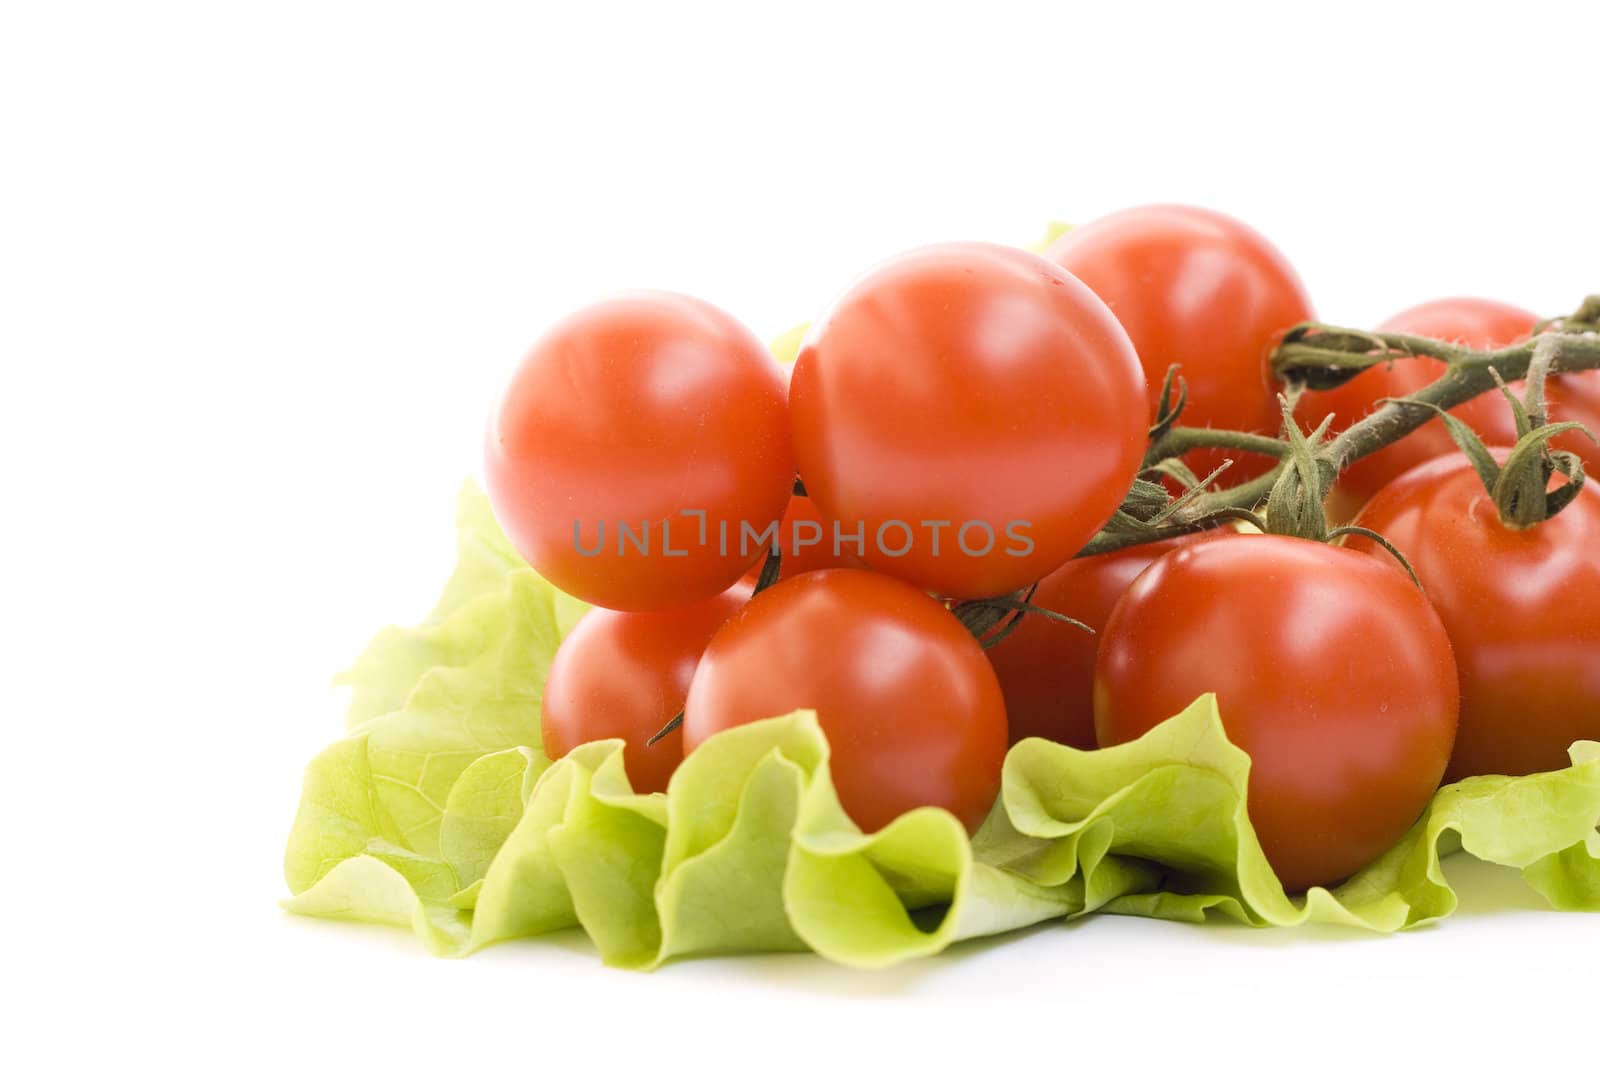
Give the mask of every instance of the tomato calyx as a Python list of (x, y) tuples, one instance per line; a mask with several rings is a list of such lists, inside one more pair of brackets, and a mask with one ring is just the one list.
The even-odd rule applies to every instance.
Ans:
[[(1574, 430), (1594, 439), (1594, 434), (1579, 421), (1549, 423), (1545, 401), (1544, 382), (1564, 343), (1564, 333), (1544, 333), (1535, 344), (1523, 398), (1516, 397), (1496, 370), (1490, 370), (1513, 414), (1518, 438), (1501, 464), (1482, 439), (1464, 420), (1439, 407), (1432, 408), (1481, 480), (1504, 526), (1514, 530), (1528, 529), (1557, 515), (1580, 493), (1586, 476), (1581, 458), (1572, 452), (1550, 448), (1553, 437)], [(1551, 489), (1551, 481), (1558, 472), (1565, 481)], [(1422, 404), (1402, 397), (1392, 402), (1399, 404)]]
[[(1115, 534), (1157, 529), (1173, 524), (1195, 523), (1197, 529), (1209, 519), (1218, 517), (1226, 510), (1212, 505), (1213, 496), (1210, 492), (1213, 483), (1232, 466), (1233, 461), (1225, 459), (1203, 477), (1198, 476), (1182, 458), (1174, 456), (1149, 462), (1156, 454), (1154, 447), (1146, 459), (1149, 463), (1131, 486), (1123, 502), (1102, 530), (1102, 534)], [(1182, 491), (1174, 498), (1162, 482), (1169, 479), (1180, 486)]]
[(1363, 371), (1404, 358), (1430, 358), (1449, 364), (1479, 357), (1500, 355), (1518, 350), (1520, 345), (1497, 352), (1485, 352), (1428, 337), (1357, 329), (1309, 321), (1289, 331), (1271, 358), (1272, 371), (1281, 380), (1316, 390), (1329, 390), (1345, 384)]
[(1181, 364), (1174, 363), (1169, 365), (1164, 377), (1155, 420), (1149, 431), (1149, 437), (1152, 442), (1157, 441), (1175, 425), (1188, 403), (1188, 382), (1181, 374)]
[(1293, 416), (1293, 405), (1287, 397), (1279, 397), (1284, 420), (1287, 454), (1278, 478), (1266, 499), (1261, 530), (1325, 543), (1329, 538), (1324, 500), (1339, 469), (1323, 442), (1331, 426), (1331, 415), (1308, 435), (1302, 431)]
[(1026, 616), (1035, 615), (1045, 618), (1055, 623), (1072, 625), (1092, 636), (1096, 633), (1095, 629), (1082, 621), (1062, 613), (1035, 604), (1031, 601), (1038, 588), (1038, 582), (1019, 593), (965, 601), (955, 604), (950, 610), (986, 650), (995, 646), (1013, 633)]
[[(1214, 492), (1210, 486), (1233, 462), (1227, 459), (1201, 479), (1180, 459), (1173, 457), (1146, 467), (1131, 486), (1121, 506), (1075, 558), (1089, 557), (1197, 532), (1229, 521), (1231, 509), (1255, 503), (1270, 487), (1271, 477), (1263, 476), (1241, 486)], [(1162, 478), (1169, 478), (1184, 488), (1176, 498), (1162, 485)], [(1276, 477), (1276, 467), (1268, 475)]]
[(1285, 422), (1287, 457), (1260, 513), (1244, 508), (1225, 508), (1228, 516), (1249, 523), (1263, 533), (1286, 536), (1328, 544), (1349, 536), (1358, 536), (1374, 541), (1394, 557), (1420, 590), (1421, 583), (1412, 565), (1394, 544), (1375, 531), (1356, 525), (1342, 525), (1329, 529), (1324, 501), (1338, 472), (1325, 441), (1334, 416), (1328, 416), (1309, 434), (1302, 432), (1293, 416), (1294, 404), (1290, 397), (1282, 396), (1280, 402)]
[(1566, 332), (1592, 332), (1600, 330), (1600, 294), (1591, 294), (1583, 301), (1578, 310), (1568, 316), (1542, 321), (1533, 332), (1536, 336), (1553, 327), (1557, 327)]

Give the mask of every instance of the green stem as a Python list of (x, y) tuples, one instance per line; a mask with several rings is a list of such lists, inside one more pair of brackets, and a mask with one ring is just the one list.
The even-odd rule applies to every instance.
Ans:
[[(1449, 364), (1443, 376), (1406, 398), (1420, 403), (1389, 403), (1383, 405), (1322, 446), (1321, 456), (1339, 470), (1388, 446), (1434, 418), (1436, 409), (1451, 409), (1499, 386), (1495, 375), (1507, 382), (1526, 378), (1538, 339), (1489, 352), (1411, 335), (1352, 330), (1310, 322), (1291, 331), (1272, 357), (1272, 370), (1293, 389), (1301, 386), (1319, 389), (1334, 388), (1366, 369), (1399, 358), (1430, 358)], [(1246, 432), (1179, 425), (1158, 432), (1146, 456), (1146, 468), (1196, 449), (1215, 448), (1277, 456), (1274, 468), (1245, 483), (1223, 490), (1196, 494), (1164, 522), (1102, 530), (1078, 555), (1090, 556), (1174, 537), (1228, 521), (1229, 510), (1258, 508), (1268, 498), (1290, 450), (1286, 441)], [(1600, 295), (1588, 297), (1576, 313), (1554, 323), (1561, 340), (1554, 346), (1548, 333), (1539, 336), (1550, 351), (1550, 373), (1600, 370)]]
[(1081, 558), (1159, 541), (1219, 525), (1232, 519), (1226, 512), (1235, 509), (1253, 509), (1265, 500), (1277, 478), (1282, 462), (1267, 472), (1238, 486), (1205, 494), (1198, 507), (1188, 514), (1180, 512), (1172, 522), (1114, 532), (1102, 530), (1076, 555)]
[(1288, 454), (1288, 444), (1283, 440), (1246, 432), (1183, 426), (1179, 425), (1166, 430), (1152, 445), (1146, 457), (1146, 467), (1165, 459), (1178, 457), (1194, 448), (1217, 448), (1261, 454), (1282, 458)]
[[(1526, 378), (1537, 342), (1531, 341), (1489, 353), (1451, 345), (1442, 347), (1452, 350), (1445, 358), (1451, 365), (1442, 377), (1408, 397), (1447, 411), (1499, 387), (1494, 374), (1507, 382)], [(1433, 410), (1412, 404), (1385, 404), (1347, 429), (1330, 444), (1328, 454), (1340, 469), (1385, 447), (1437, 416)], [(1589, 334), (1565, 334), (1548, 368), (1553, 373), (1600, 369), (1600, 336)]]

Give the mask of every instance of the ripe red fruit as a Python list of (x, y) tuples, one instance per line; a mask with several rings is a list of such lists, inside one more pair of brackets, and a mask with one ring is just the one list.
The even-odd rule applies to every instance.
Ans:
[[(1182, 205), (1150, 205), (1123, 210), (1067, 231), (1045, 254), (1080, 279), (1106, 302), (1131, 337), (1149, 385), (1149, 413), (1153, 417), (1168, 367), (1180, 363), (1189, 392), (1182, 423), (1276, 436), (1282, 425), (1277, 383), (1270, 371), (1269, 357), (1289, 328), (1314, 317), (1310, 301), (1293, 267), (1263, 236), (1236, 219), (1212, 211)], [(1188, 453), (1185, 460), (1202, 476), (1228, 458), (1235, 462), (1216, 484), (1237, 484), (1268, 470), (1272, 460), (1252, 454), (1205, 450)]]
[(1354, 873), (1399, 840), (1429, 802), (1442, 777), (1456, 732), (1458, 699), (1456, 667), (1444, 626), (1427, 600), (1400, 569), (1350, 550), (1288, 537), (1265, 535), (1222, 538), (1178, 549), (1160, 559), (1136, 579), (1114, 610), (1103, 635), (1096, 671), (1096, 733), (1103, 746), (1131, 741), (1207, 692), (1215, 692), (1228, 737), (1252, 757), (1247, 808), (1265, 855), (1288, 890), (1332, 884)]
[(524, 559), (559, 588), (590, 603), (620, 610), (650, 611), (696, 604), (732, 586), (762, 552), (760, 544), (741, 536), (745, 523), (759, 530), (783, 514), (794, 478), (781, 372), (758, 339), (726, 313), (692, 297), (643, 291), (613, 298), (568, 316), (543, 336), (525, 358), (496, 407), (486, 437), (485, 482), (497, 519)]
[(832, 777), (844, 809), (865, 831), (877, 830), (910, 809), (924, 805), (944, 806), (972, 830), (985, 818), (997, 794), (1006, 746), (1005, 712), (999, 685), (978, 643), (939, 602), (898, 580), (862, 570), (823, 570), (791, 578), (752, 598), (711, 640), (690, 687), (683, 728), (685, 749), (690, 752), (719, 730), (801, 709), (813, 709), (830, 744)]
[(701, 604), (661, 612), (625, 613), (595, 607), (582, 618), (558, 648), (547, 677), (541, 714), (541, 730), (545, 753), (554, 760), (586, 742), (616, 737), (625, 740), (624, 763), (631, 783), (638, 792), (663, 791), (684, 754), (681, 731), (673, 731), (652, 745), (645, 743), (683, 709), (692, 678), (704, 649), (718, 628), (749, 599), (748, 589), (738, 587)]

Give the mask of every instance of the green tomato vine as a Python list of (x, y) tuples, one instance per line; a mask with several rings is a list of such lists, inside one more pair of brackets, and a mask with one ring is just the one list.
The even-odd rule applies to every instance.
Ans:
[[(1308, 536), (1327, 537), (1321, 506), (1339, 471), (1406, 436), (1435, 417), (1443, 416), (1460, 443), (1462, 426), (1446, 416), (1449, 410), (1508, 382), (1529, 379), (1528, 397), (1520, 404), (1510, 397), (1528, 456), (1538, 455), (1537, 463), (1516, 454), (1490, 477), (1482, 461), (1488, 450), (1463, 444), (1509, 522), (1524, 524), (1554, 514), (1577, 490), (1569, 487), (1583, 478), (1582, 468), (1564, 453), (1548, 454), (1548, 437), (1576, 424), (1545, 425), (1541, 397), (1545, 375), (1600, 369), (1600, 294), (1588, 297), (1574, 314), (1548, 321), (1535, 337), (1513, 346), (1487, 351), (1411, 335), (1350, 329), (1312, 322), (1291, 329), (1270, 359), (1273, 372), (1284, 383), (1285, 435), (1278, 437), (1180, 424), (1183, 388), (1169, 373), (1168, 394), (1177, 386), (1177, 401), (1164, 401), (1154, 426), (1143, 477), (1112, 521), (1078, 554), (1089, 556), (1170, 538), (1265, 510), (1268, 528)], [(1304, 436), (1291, 418), (1294, 402), (1304, 389), (1333, 389), (1369, 368), (1400, 358), (1430, 358), (1448, 365), (1442, 377), (1410, 395), (1393, 399), (1337, 435), (1329, 435), (1325, 425)], [(1179, 457), (1201, 447), (1266, 454), (1278, 460), (1270, 470), (1240, 485), (1216, 491), (1184, 470)], [(1157, 483), (1161, 474), (1173, 475), (1189, 489), (1175, 500)], [(1544, 488), (1555, 469), (1567, 475), (1567, 485), (1546, 494)]]

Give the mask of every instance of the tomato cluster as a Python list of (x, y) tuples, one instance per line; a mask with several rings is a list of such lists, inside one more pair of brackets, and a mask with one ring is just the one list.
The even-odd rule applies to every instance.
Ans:
[[(807, 328), (787, 383), (779, 363), (728, 314), (685, 295), (635, 292), (586, 308), (554, 326), (526, 356), (496, 407), (487, 433), (486, 480), (497, 516), (519, 552), (557, 586), (593, 604), (552, 662), (542, 711), (545, 748), (553, 757), (591, 739), (619, 737), (635, 788), (663, 790), (681, 757), (724, 728), (811, 708), (831, 745), (831, 774), (845, 810), (868, 831), (919, 805), (939, 805), (974, 829), (994, 806), (1007, 744), (1032, 736), (1083, 747), (1126, 742), (1213, 691), (1230, 737), (1252, 757), (1249, 809), (1266, 856), (1291, 890), (1342, 880), (1403, 835), (1445, 776), (1556, 767), (1567, 743), (1600, 730), (1600, 489), (1586, 484), (1566, 511), (1532, 529), (1507, 528), (1474, 475), (1437, 422), (1348, 468), (1337, 487), (1409, 559), (1428, 595), (1371, 543), (1332, 544), (1223, 526), (1114, 551), (1079, 556), (1138, 488), (1173, 483), (1145, 464), (1170, 365), (1181, 364), (1186, 390), (1182, 424), (1277, 437), (1283, 418), (1269, 358), (1287, 332), (1313, 314), (1304, 287), (1281, 253), (1241, 222), (1197, 208), (1161, 206), (1126, 210), (1068, 232), (1041, 255), (985, 243), (939, 244), (903, 254), (864, 273)], [(1417, 307), (1381, 327), (1490, 348), (1519, 342), (1539, 327), (1532, 315), (1478, 300)], [(1438, 373), (1413, 359), (1374, 369), (1302, 402), (1295, 419), (1343, 427)], [(1592, 375), (1551, 378), (1547, 389), (1555, 416), (1600, 425), (1600, 387)], [(1203, 447), (1183, 457), (1196, 473), (1233, 461), (1215, 485), (1238, 485), (1271, 467), (1272, 457)], [(1504, 398), (1484, 395), (1458, 412), (1493, 445), (1512, 445), (1516, 432)], [(1572, 432), (1555, 445), (1600, 454)]]

